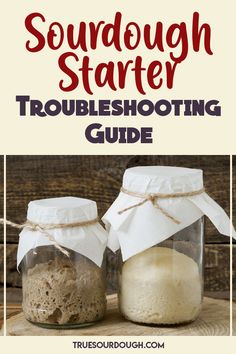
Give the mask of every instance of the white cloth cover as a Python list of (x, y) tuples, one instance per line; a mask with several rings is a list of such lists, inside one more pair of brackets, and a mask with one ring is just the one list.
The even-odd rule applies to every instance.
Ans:
[[(152, 203), (149, 201), (142, 205), (131, 209), (119, 215), (118, 212), (141, 201), (143, 199), (120, 192), (117, 198), (106, 213), (102, 219), (109, 233), (108, 240), (108, 247), (114, 252), (121, 248), (122, 256), (124, 261), (134, 255), (167, 239), (177, 232), (192, 224), (204, 215), (209, 218), (221, 234), (230, 236), (230, 221), (227, 215), (221, 207), (211, 198), (205, 193), (190, 197), (159, 199), (157, 203), (172, 216), (179, 220), (181, 224), (176, 224), (157, 209), (153, 207)], [(141, 166), (132, 168), (126, 169), (123, 179), (123, 187), (130, 191), (143, 194), (158, 193), (162, 193), (166, 194), (195, 191), (203, 188), (203, 174), (202, 170), (176, 167), (152, 166)], [(235, 237), (235, 232), (232, 227), (232, 233)]]
[[(64, 197), (62, 198), (56, 198), (37, 200), (29, 203), (28, 208), (27, 219), (35, 223), (47, 224), (70, 223), (92, 220), (97, 218), (97, 207), (94, 201), (86, 199), (71, 197)], [(107, 243), (107, 231), (97, 222), (88, 226), (68, 228), (54, 229), (48, 231), (61, 246), (77, 252), (87, 257), (99, 266), (102, 264), (103, 256)], [(46, 235), (40, 232), (24, 228), (20, 234), (17, 258), (17, 265), (18, 267), (24, 257), (30, 250), (40, 246), (52, 245), (52, 242), (48, 239)]]

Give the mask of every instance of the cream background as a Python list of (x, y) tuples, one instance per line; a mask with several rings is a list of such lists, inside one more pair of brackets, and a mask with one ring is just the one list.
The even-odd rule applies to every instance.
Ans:
[[(235, 1), (201, 0), (197, 1), (189, 0), (170, 1), (146, 0), (142, 2), (121, 0), (117, 1), (102, 0), (98, 1), (69, 0), (65, 1), (43, 0), (39, 1), (10, 1), (2, 3), (2, 19), (0, 23), (2, 41), (1, 62), (1, 88), (2, 100), (0, 120), (1, 125), (0, 154), (236, 154), (235, 134), (236, 128), (234, 108), (235, 89), (234, 85), (235, 73)], [(19, 119), (18, 114), (18, 106), (15, 101), (16, 94), (30, 94), (32, 98), (44, 100), (51, 98), (82, 98), (87, 96), (76, 91), (69, 94), (61, 93), (57, 87), (61, 74), (56, 64), (60, 52), (44, 51), (35, 55), (27, 53), (24, 46), (28, 36), (24, 27), (24, 19), (31, 12), (36, 11), (41, 12), (46, 16), (48, 23), (55, 20), (73, 23), (82, 19), (92, 20), (111, 19), (117, 10), (123, 13), (123, 20), (137, 20), (140, 24), (157, 20), (169, 23), (190, 20), (194, 11), (199, 11), (201, 20), (210, 23), (213, 31), (212, 46), (215, 55), (198, 54), (190, 55), (187, 60), (177, 68), (174, 89), (170, 91), (162, 89), (156, 93), (150, 92), (147, 97), (154, 100), (161, 98), (190, 98), (219, 99), (223, 108), (222, 117), (194, 118), (125, 118), (73, 118)], [(84, 136), (84, 128), (94, 121), (101, 121), (103, 125), (154, 126), (154, 143), (143, 145), (139, 144), (129, 145), (96, 145), (88, 143)], [(76, 352), (72, 345), (72, 340), (82, 340), (82, 338), (58, 337), (31, 338), (23, 337), (1, 337), (0, 342), (1, 352), (14, 353), (40, 353), (52, 350), (60, 354)], [(199, 351), (212, 351), (216, 354), (221, 353), (226, 349), (229, 354), (235, 351), (235, 337), (168, 337), (156, 339), (160, 341), (164, 339), (166, 346), (164, 353), (199, 353)], [(137, 93), (131, 85), (125, 92), (113, 93), (107, 90), (103, 90), (95, 95), (87, 98), (145, 98)], [(102, 50), (96, 52), (96, 62), (107, 60)], [(141, 52), (148, 62), (155, 58), (154, 54)], [(116, 60), (116, 54), (110, 50), (108, 59), (112, 57)], [(144, 340), (144, 337), (130, 337), (129, 340)], [(127, 61), (129, 57), (124, 53), (124, 57)], [(97, 353), (105, 351), (96, 349)], [(148, 341), (156, 338), (147, 338)], [(91, 336), (91, 340), (97, 339)]]
[[(58, 2), (43, 0), (39, 2), (33, 1), (23, 1), (5, 2), (1, 30), (5, 52), (2, 56), (2, 102), (0, 152), (8, 154), (146, 154), (221, 154), (236, 153), (234, 105), (235, 53), (234, 0), (218, 1), (199, 0), (198, 2), (185, 0), (175, 1), (164, 1), (146, 0), (142, 2), (121, 0), (112, 2), (107, 0), (93, 1), (89, 0), (83, 1), (70, 0)], [(112, 20), (117, 9), (123, 13), (123, 23), (134, 20), (142, 24), (162, 20), (167, 24), (183, 21), (191, 21), (194, 10), (200, 12), (200, 21), (210, 23), (212, 28), (212, 47), (214, 55), (210, 56), (203, 52), (191, 54), (177, 68), (173, 90), (162, 89), (158, 91), (150, 91), (146, 96), (138, 95), (132, 83), (125, 90), (115, 93), (110, 90), (101, 89), (92, 96), (87, 97), (81, 89), (68, 94), (59, 91), (58, 84), (63, 75), (58, 67), (57, 62), (60, 53), (65, 52), (66, 48), (55, 51), (47, 49), (35, 54), (26, 51), (24, 42), (31, 37), (24, 28), (24, 19), (30, 13), (36, 11), (45, 15), (48, 24), (55, 20), (65, 23), (75, 23), (83, 19), (92, 20)], [(17, 94), (29, 94), (34, 98), (45, 101), (51, 98), (85, 98), (89, 99), (104, 98), (134, 98), (139, 99), (148, 98), (155, 101), (161, 98), (208, 99), (215, 98), (220, 100), (222, 107), (222, 117), (161, 117), (113, 118), (79, 117), (18, 118), (19, 105), (14, 101)], [(154, 126), (154, 144), (90, 144), (84, 136), (84, 130), (91, 122), (100, 122), (105, 126)], [(97, 63), (111, 59), (118, 60), (117, 53), (109, 48), (105, 53), (101, 47), (93, 57), (92, 61)], [(126, 60), (140, 54), (149, 62), (157, 58), (163, 59), (158, 53), (144, 52), (142, 48), (133, 53), (123, 53), (122, 57)], [(41, 27), (46, 31), (47, 27), (44, 23)]]
[[(114, 336), (111, 341), (143, 341), (145, 342), (155, 340), (161, 342), (159, 343), (165, 342), (165, 349), (154, 350), (140, 349), (130, 349), (124, 350), (112, 349), (111, 351), (103, 349), (86, 349), (82, 350), (88, 354), (110, 352), (115, 353), (119, 352), (132, 354), (135, 353), (151, 353), (156, 352), (172, 354), (179, 354), (177, 353), (186, 354), (199, 354), (199, 352), (213, 352), (216, 354), (220, 354), (223, 352), (234, 353), (235, 349), (235, 337), (163, 337), (138, 337), (134, 336), (130, 337), (118, 337)], [(94, 337), (34, 337), (6, 337), (1, 339), (1, 350), (2, 348), (2, 342), (7, 353), (30, 353), (39, 354), (53, 351), (59, 354), (81, 353), (83, 351), (78, 349), (73, 349), (73, 341), (95, 341)], [(111, 340), (111, 337), (100, 337), (96, 340), (103, 341), (107, 341)]]

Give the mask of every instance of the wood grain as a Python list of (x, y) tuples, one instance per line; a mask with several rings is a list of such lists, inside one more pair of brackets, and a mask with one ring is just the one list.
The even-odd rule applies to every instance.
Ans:
[[(233, 189), (232, 194), (233, 199), (232, 206), (232, 214), (233, 220), (232, 220), (235, 227), (236, 227), (236, 156), (233, 156), (233, 178), (232, 185)], [(236, 255), (234, 255), (233, 258), (233, 265), (232, 263), (233, 271), (233, 293), (234, 299), (236, 296)], [(236, 314), (235, 312), (234, 329), (234, 333), (236, 336)], [(236, 240), (233, 240), (234, 243), (236, 243)]]
[[(149, 156), (7, 156), (7, 217), (17, 222), (21, 222), (25, 219), (28, 202), (35, 199), (51, 197), (56, 197), (71, 195), (91, 198), (97, 201), (100, 216), (104, 214), (116, 197), (121, 186), (123, 173), (127, 167), (139, 165), (168, 165), (184, 167), (200, 168), (204, 170), (204, 182), (207, 190), (212, 197), (229, 213), (229, 190), (230, 186), (229, 161), (229, 156), (159, 156), (151, 155)], [(206, 242), (228, 242), (228, 238), (221, 236), (211, 224), (207, 220), (206, 225)], [(8, 243), (16, 243), (18, 239), (18, 234), (16, 230), (9, 228), (7, 234), (7, 239)]]
[[(4, 180), (3, 171), (3, 156), (0, 156), (0, 218), (4, 217), (3, 216), (3, 178)], [(3, 266), (4, 262), (3, 255), (3, 248), (1, 248), (0, 251), (0, 276), (2, 280), (3, 274)], [(3, 302), (3, 283), (1, 279), (0, 284), (0, 304), (4, 303)], [(3, 231), (3, 227), (4, 226), (0, 225), (0, 244), (3, 243), (3, 237), (4, 239)], [(0, 326), (1, 324), (1, 317), (0, 319)]]
[[(205, 292), (210, 293), (211, 291), (213, 298), (215, 293), (224, 295), (224, 298), (229, 298), (230, 280), (230, 275), (229, 258), (230, 250), (229, 245), (224, 245), (216, 244), (212, 245), (206, 244), (205, 249), (205, 275), (204, 284)], [(21, 277), (16, 268), (16, 261), (17, 244), (9, 244), (7, 247), (7, 287), (9, 288), (8, 293), (10, 294), (10, 287), (17, 288), (21, 288)], [(117, 275), (118, 263), (117, 256), (109, 250), (107, 253), (107, 287), (108, 293), (113, 293), (117, 291)], [(0, 283), (3, 283), (3, 273), (0, 272)], [(233, 248), (234, 257), (236, 258), (236, 244)], [(0, 254), (3, 246), (0, 245)], [(13, 296), (10, 295), (10, 302)], [(18, 297), (22, 294), (18, 293)], [(17, 301), (20, 302), (21, 298)]]
[(236, 156), (233, 156), (233, 179), (232, 183), (233, 193), (232, 192), (233, 198), (233, 203), (232, 207), (233, 217), (233, 221), (235, 225), (236, 223)]
[[(4, 217), (3, 216), (3, 182), (4, 178), (3, 171), (4, 173), (3, 164), (3, 156), (0, 156), (0, 218)], [(3, 228), (1, 224), (0, 227), (0, 243), (3, 243)]]
[(7, 335), (12, 336), (63, 336), (105, 336), (121, 336), (125, 335), (148, 336), (174, 335), (181, 336), (225, 336), (229, 335), (229, 323), (230, 319), (229, 314), (230, 308), (229, 301), (221, 300), (217, 300), (205, 297), (202, 311), (198, 319), (194, 322), (186, 325), (176, 326), (167, 326), (163, 327), (140, 325), (125, 320), (119, 313), (117, 307), (117, 297), (111, 294), (108, 298), (108, 310), (105, 319), (92, 326), (78, 329), (69, 330), (43, 329), (32, 324), (25, 320), (24, 316), (21, 312), (16, 314), (20, 310), (19, 306), (10, 305), (7, 322)]

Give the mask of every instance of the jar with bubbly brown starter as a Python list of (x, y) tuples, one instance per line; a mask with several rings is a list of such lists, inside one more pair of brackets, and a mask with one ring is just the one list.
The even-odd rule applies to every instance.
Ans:
[(72, 328), (90, 325), (102, 319), (106, 311), (105, 267), (104, 256), (107, 240), (107, 234), (104, 228), (98, 223), (96, 203), (87, 199), (66, 197), (64, 198), (56, 198), (34, 201), (29, 204), (26, 227), (21, 231), (18, 252), (18, 265), (22, 274), (23, 310), (26, 319), (35, 324), (50, 328)]
[(106, 303), (104, 273), (104, 267), (99, 267), (87, 258), (71, 250), (69, 258), (63, 255), (53, 246), (45, 247), (39, 247), (33, 251), (28, 252), (23, 261), (22, 268), (23, 304), (23, 310), (26, 318), (33, 323), (46, 327), (78, 327), (91, 324), (103, 318), (106, 310)]

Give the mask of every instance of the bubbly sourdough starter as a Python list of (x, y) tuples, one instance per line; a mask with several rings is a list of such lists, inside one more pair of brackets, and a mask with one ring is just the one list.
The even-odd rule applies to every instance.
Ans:
[(105, 290), (101, 272), (103, 271), (93, 263), (84, 258), (72, 264), (70, 260), (61, 259), (57, 258), (46, 263), (37, 264), (23, 275), (23, 310), (27, 319), (35, 323), (50, 324), (58, 324), (62, 325), (69, 324), (76, 324), (92, 322), (101, 319), (105, 313), (106, 305)]
[(201, 283), (197, 264), (189, 257), (172, 249), (163, 247), (153, 247), (131, 258), (124, 263), (121, 276), (120, 283), (119, 306), (121, 311), (126, 318), (135, 322), (158, 324), (175, 324), (187, 322), (194, 320), (197, 316), (201, 307)]

